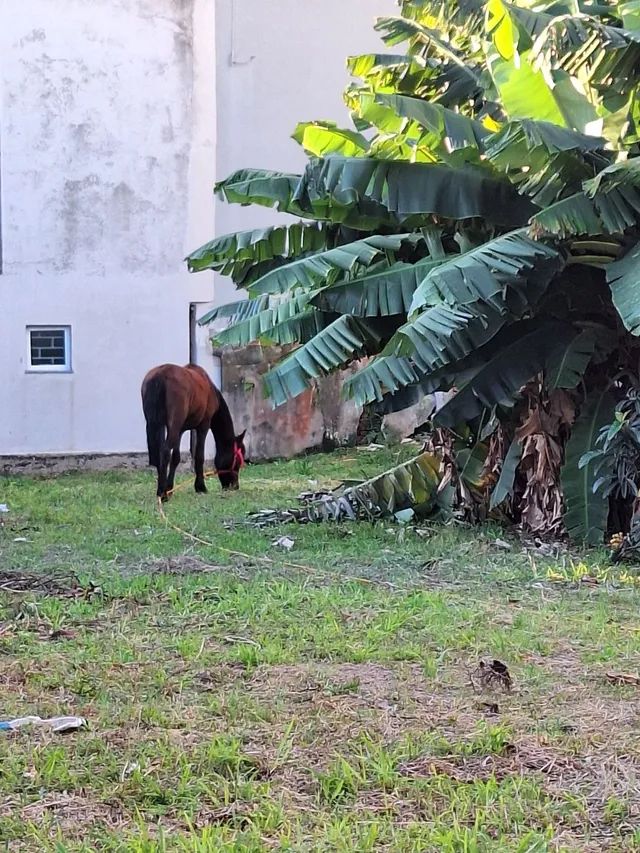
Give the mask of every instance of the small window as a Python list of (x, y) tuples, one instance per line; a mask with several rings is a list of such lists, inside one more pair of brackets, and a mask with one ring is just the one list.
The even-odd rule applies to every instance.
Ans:
[(71, 372), (71, 331), (69, 326), (48, 327), (40, 326), (27, 327), (28, 362), (30, 371), (45, 372)]

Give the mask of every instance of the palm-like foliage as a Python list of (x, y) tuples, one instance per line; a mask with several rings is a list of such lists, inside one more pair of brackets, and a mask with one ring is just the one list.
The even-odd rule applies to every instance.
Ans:
[[(540, 405), (553, 407), (554, 393), (573, 394), (582, 426), (576, 430), (563, 472), (571, 532), (579, 538), (596, 539), (602, 527), (580, 509), (593, 493), (593, 470), (572, 464), (588, 447), (579, 446), (594, 404), (581, 406), (579, 387), (603, 401), (609, 378), (636, 358), (640, 321), (640, 17), (636, 3), (539, 2), (491, 0), (402, 0), (398, 17), (380, 19), (375, 26), (394, 53), (357, 56), (347, 62), (354, 81), (344, 93), (355, 127), (341, 128), (330, 122), (302, 122), (293, 133), (310, 158), (302, 176), (244, 169), (217, 184), (216, 192), (230, 203), (266, 205), (299, 218), (294, 224), (220, 237), (188, 256), (190, 270), (214, 269), (248, 290), (248, 299), (210, 312), (203, 322), (228, 318), (229, 326), (217, 336), (221, 343), (243, 345), (252, 340), (300, 345), (265, 376), (266, 388), (276, 406), (306, 389), (315, 379), (365, 355), (371, 358), (348, 383), (345, 391), (362, 403), (380, 401), (387, 411), (407, 406), (429, 391), (456, 387), (458, 392), (438, 415), (441, 425), (501, 423), (507, 430), (516, 428), (523, 385), (542, 375)], [(516, 472), (519, 452), (511, 443), (507, 467)], [(494, 505), (511, 492), (502, 481)], [(607, 419), (601, 403), (597, 416)]]

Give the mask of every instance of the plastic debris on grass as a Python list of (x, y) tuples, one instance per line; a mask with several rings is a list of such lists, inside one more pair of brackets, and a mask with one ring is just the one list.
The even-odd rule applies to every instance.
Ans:
[(46, 729), (57, 734), (64, 734), (80, 730), (87, 727), (87, 722), (84, 718), (76, 716), (62, 716), (45, 719), (38, 716), (26, 716), (26, 717), (11, 719), (13, 720), (0, 721), (0, 732), (9, 732), (16, 731), (22, 728), (33, 726), (42, 729)]

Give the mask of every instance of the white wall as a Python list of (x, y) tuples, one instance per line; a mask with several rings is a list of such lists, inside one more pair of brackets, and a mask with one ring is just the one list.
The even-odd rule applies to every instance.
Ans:
[[(289, 137), (297, 121), (326, 118), (347, 122), (341, 93), (347, 82), (346, 55), (383, 49), (372, 27), (374, 16), (395, 13), (395, 0), (4, 0), (0, 5), (0, 147), (3, 271), (0, 281), (0, 454), (141, 451), (146, 445), (139, 396), (140, 381), (149, 367), (166, 361), (185, 362), (189, 355), (189, 303), (211, 301), (213, 280), (208, 274), (187, 275), (182, 260), (185, 254), (216, 234), (275, 222), (277, 215), (268, 210), (213, 204), (212, 184), (240, 166), (302, 170), (305, 154)], [(73, 341), (73, 374), (27, 374), (26, 325), (71, 324)], [(199, 358), (217, 379), (217, 367), (200, 330), (197, 349)], [(226, 281), (216, 281), (215, 302), (222, 303), (236, 296)]]
[[(351, 55), (370, 52), (384, 52), (386, 48), (373, 26), (376, 17), (399, 13), (396, 0), (217, 0), (217, 27), (216, 31), (218, 128), (216, 168), (217, 179), (221, 180), (236, 169), (251, 167), (301, 173), (306, 162), (304, 151), (290, 136), (299, 121), (329, 119), (351, 127), (349, 114), (341, 96), (349, 80), (345, 59)], [(267, 208), (232, 206), (219, 201), (216, 205), (216, 232), (220, 234), (292, 220)], [(222, 304), (238, 297), (229, 279), (216, 276), (215, 303)]]
[[(216, 99), (217, 113), (216, 180), (221, 180), (236, 169), (251, 167), (297, 172), (303, 171), (307, 159), (303, 149), (291, 139), (291, 134), (299, 121), (329, 119), (350, 127), (350, 118), (341, 94), (349, 81), (346, 65), (346, 56), (369, 52), (383, 52), (386, 48), (373, 27), (376, 16), (397, 14), (396, 0), (216, 0)], [(215, 235), (293, 220), (267, 208), (233, 206), (216, 199), (215, 216)], [(216, 381), (221, 382), (220, 360), (211, 355), (207, 329), (198, 329), (198, 358)], [(224, 304), (242, 297), (228, 278), (216, 275), (213, 302), (200, 308), (199, 317), (212, 305)]]
[[(167, 360), (184, 363), (189, 357), (189, 302), (212, 298), (212, 278), (187, 275), (182, 260), (187, 250), (209, 237), (215, 221), (210, 189), (215, 169), (215, 102), (214, 9), (209, 0), (22, 0), (0, 5), (3, 273), (0, 277), (0, 453), (133, 451), (145, 449), (145, 434), (138, 390), (145, 371)], [(26, 324), (71, 324), (73, 374), (27, 373)]]

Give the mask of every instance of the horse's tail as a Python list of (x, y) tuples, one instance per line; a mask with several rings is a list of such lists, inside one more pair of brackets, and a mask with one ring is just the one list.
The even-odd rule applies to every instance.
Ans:
[(160, 453), (165, 434), (165, 429), (167, 421), (166, 404), (166, 393), (165, 384), (162, 378), (154, 375), (146, 384), (143, 393), (143, 410), (145, 415), (148, 453), (150, 466), (158, 466), (160, 462)]

